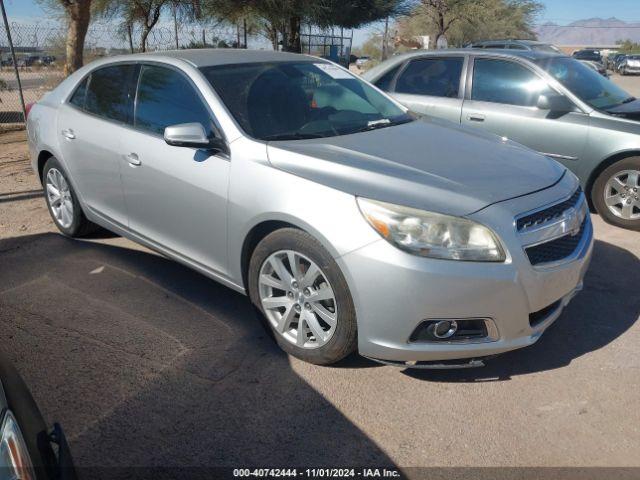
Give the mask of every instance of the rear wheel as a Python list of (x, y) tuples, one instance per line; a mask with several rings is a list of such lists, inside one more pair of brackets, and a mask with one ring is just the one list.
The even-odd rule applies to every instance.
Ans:
[(356, 321), (354, 305), (346, 282), (338, 266), (326, 249), (310, 235), (303, 231), (291, 228), (285, 228), (268, 235), (257, 245), (250, 262), (248, 280), (251, 300), (265, 317), (280, 347), (288, 353), (307, 362), (318, 364), (329, 364), (337, 362), (356, 349)]
[(604, 170), (594, 184), (592, 192), (592, 201), (598, 212), (607, 222), (621, 227), (640, 231), (640, 157), (631, 157), (617, 162)]
[(54, 222), (60, 231), (64, 234), (71, 237), (81, 237), (95, 230), (97, 226), (89, 221), (85, 216), (78, 201), (77, 197), (68, 179), (65, 171), (55, 157), (51, 157), (46, 161), (43, 171), (43, 185), (45, 192), (45, 197), (48, 209)]

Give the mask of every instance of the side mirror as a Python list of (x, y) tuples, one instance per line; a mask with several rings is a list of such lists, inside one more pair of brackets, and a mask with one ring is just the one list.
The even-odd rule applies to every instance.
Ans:
[(204, 127), (199, 123), (185, 123), (166, 127), (164, 131), (164, 140), (169, 145), (182, 147), (203, 148), (212, 148), (223, 149), (225, 148), (222, 140), (218, 138), (211, 139), (207, 137)]
[(575, 105), (566, 97), (557, 93), (541, 94), (537, 102), (537, 108), (543, 110), (548, 110), (554, 113), (566, 113), (575, 111)]

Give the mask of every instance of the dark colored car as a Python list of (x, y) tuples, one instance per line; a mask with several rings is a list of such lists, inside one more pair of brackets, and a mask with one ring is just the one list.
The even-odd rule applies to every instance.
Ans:
[(59, 424), (54, 424), (53, 429), (48, 428), (41, 413), (26, 384), (10, 361), (0, 353), (0, 478), (5, 479), (36, 480), (76, 480), (76, 475), (71, 455), (63, 432)]
[(573, 58), (579, 60), (594, 61), (602, 64), (602, 55), (600, 51), (595, 49), (584, 49), (576, 51), (572, 54)]

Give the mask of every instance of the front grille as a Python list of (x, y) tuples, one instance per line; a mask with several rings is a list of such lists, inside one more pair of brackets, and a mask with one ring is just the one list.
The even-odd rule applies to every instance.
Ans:
[(570, 198), (565, 201), (544, 209), (522, 217), (517, 220), (517, 227), (518, 231), (548, 222), (560, 217), (566, 210), (577, 205), (583, 190), (579, 187)]
[(529, 322), (531, 327), (534, 327), (541, 323), (548, 318), (551, 313), (555, 312), (558, 307), (560, 306), (561, 300), (558, 300), (550, 305), (536, 312), (529, 314)]
[(578, 246), (583, 236), (587, 223), (586, 216), (577, 235), (566, 235), (557, 239), (538, 245), (526, 248), (525, 251), (532, 265), (538, 265), (546, 263), (559, 261), (572, 255)]

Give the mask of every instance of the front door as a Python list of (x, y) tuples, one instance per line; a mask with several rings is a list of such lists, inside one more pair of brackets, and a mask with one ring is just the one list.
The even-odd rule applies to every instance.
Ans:
[(476, 57), (473, 63), (471, 90), (464, 102), (462, 112), (462, 123), (474, 127), (481, 128), (519, 143), (558, 160), (569, 168), (575, 167), (574, 162), (578, 161), (583, 154), (589, 129), (589, 116), (578, 111), (560, 114), (536, 108), (538, 97), (545, 92), (549, 92), (550, 88), (542, 77), (522, 64), (510, 60)]
[(225, 155), (194, 148), (170, 146), (163, 139), (164, 128), (171, 125), (195, 122), (201, 123), (210, 136), (214, 130), (213, 115), (189, 79), (179, 70), (167, 66), (143, 65), (140, 72), (133, 126), (121, 135), (122, 176), (132, 231), (180, 256), (219, 273), (226, 273), (227, 194), (230, 166), (229, 160)]

